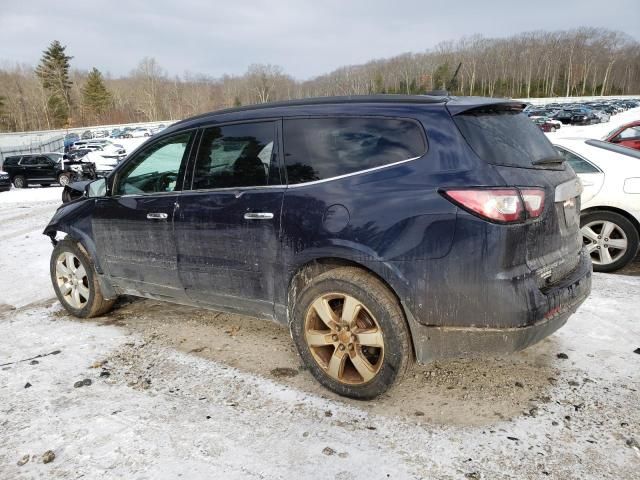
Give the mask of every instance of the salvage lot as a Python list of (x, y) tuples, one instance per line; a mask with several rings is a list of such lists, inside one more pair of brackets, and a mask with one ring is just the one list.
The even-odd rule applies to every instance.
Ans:
[[(285, 478), (295, 471), (300, 478), (557, 478), (639, 478), (640, 450), (639, 366), (640, 328), (637, 311), (640, 282), (636, 263), (628, 275), (594, 274), (593, 294), (563, 329), (534, 347), (506, 358), (441, 362), (414, 368), (406, 382), (374, 402), (359, 402), (342, 399), (321, 388), (301, 366), (286, 328), (248, 318), (145, 300), (124, 299), (110, 315), (88, 322), (69, 317), (53, 299), (47, 271), (51, 244), (40, 233), (59, 202), (60, 188), (32, 188), (0, 194), (4, 254), (0, 259), (0, 424), (0, 478), (125, 478), (175, 478), (181, 473), (190, 478)], [(555, 133), (599, 136), (594, 125)], [(43, 464), (41, 455), (50, 449), (56, 455), (52, 463)], [(90, 379), (92, 384), (75, 388), (75, 382)]]

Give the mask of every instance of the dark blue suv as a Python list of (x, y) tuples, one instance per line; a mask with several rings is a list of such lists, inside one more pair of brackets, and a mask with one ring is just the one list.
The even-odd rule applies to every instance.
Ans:
[[(107, 177), (75, 188), (85, 189), (82, 197), (61, 207), (45, 230), (55, 244), (49, 269), (58, 299), (74, 316), (89, 317), (104, 314), (121, 294), (160, 299), (271, 319), (288, 326), (302, 359), (319, 382), (342, 395), (369, 399), (385, 391), (403, 375), (415, 357), (420, 364), (437, 358), (515, 351), (537, 342), (561, 327), (591, 291), (591, 264), (579, 234), (580, 182), (540, 131), (522, 112), (523, 104), (499, 99), (385, 95), (315, 99), (239, 108), (211, 113), (178, 122), (143, 144)], [(62, 241), (55, 240), (58, 232), (67, 234)]]

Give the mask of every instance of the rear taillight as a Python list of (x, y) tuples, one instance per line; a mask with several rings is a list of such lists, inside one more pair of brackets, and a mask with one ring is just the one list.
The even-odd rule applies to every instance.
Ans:
[(529, 218), (538, 218), (544, 209), (544, 190), (539, 188), (474, 188), (472, 189), (446, 189), (442, 191), (443, 195), (455, 204), (468, 211), (487, 220), (499, 223), (515, 223), (522, 222)]
[(540, 216), (544, 208), (545, 193), (543, 189), (537, 188), (519, 188), (520, 192), (529, 218), (536, 218)]

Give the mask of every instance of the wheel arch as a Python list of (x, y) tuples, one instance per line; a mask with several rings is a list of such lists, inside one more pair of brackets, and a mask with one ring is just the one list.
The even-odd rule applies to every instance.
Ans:
[(601, 205), (603, 206), (593, 206), (588, 208), (581, 211), (581, 216), (587, 214), (594, 213), (600, 211), (610, 212), (615, 213), (621, 215), (631, 222), (640, 235), (640, 223), (638, 219), (625, 210), (617, 207), (609, 206)]
[(299, 294), (315, 277), (330, 270), (343, 267), (354, 267), (359, 269), (375, 278), (383, 284), (395, 298), (407, 323), (412, 349), (411, 353), (415, 359), (415, 353), (413, 321), (413, 316), (407, 307), (406, 303), (402, 300), (408, 291), (408, 283), (401, 274), (385, 262), (360, 262), (348, 257), (334, 256), (320, 256), (306, 261), (300, 264), (295, 268), (290, 270), (287, 286), (286, 299), (286, 323), (291, 329), (292, 309)]

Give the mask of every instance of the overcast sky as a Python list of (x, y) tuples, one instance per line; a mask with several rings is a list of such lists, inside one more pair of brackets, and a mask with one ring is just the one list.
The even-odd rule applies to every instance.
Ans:
[(37, 64), (42, 52), (54, 38), (67, 45), (67, 53), (74, 56), (71, 66), (82, 69), (96, 67), (115, 76), (129, 73), (144, 56), (153, 56), (171, 74), (182, 74), (186, 71), (214, 76), (243, 73), (251, 63), (269, 63), (283, 66), (286, 72), (299, 79), (306, 79), (348, 64), (362, 63), (372, 59), (429, 49), (439, 42), (477, 33), (487, 36), (505, 36), (522, 31), (568, 29), (581, 26), (603, 27), (622, 31), (640, 40), (640, 3), (636, 0), (583, 1), (461, 0), (440, 1), (418, 0), (226, 0), (158, 0), (140, 1), (60, 0), (0, 0), (0, 62)]

